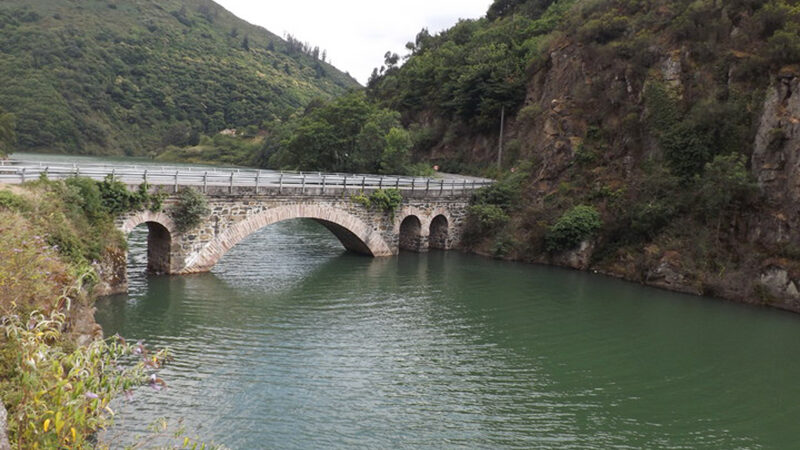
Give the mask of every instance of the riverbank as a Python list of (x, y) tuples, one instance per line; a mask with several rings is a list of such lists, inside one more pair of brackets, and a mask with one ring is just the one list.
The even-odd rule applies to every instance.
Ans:
[(102, 330), (94, 319), (93, 296), (104, 293), (97, 271), (125, 253), (125, 239), (113, 224), (113, 209), (119, 207), (132, 207), (131, 195), (123, 185), (76, 178), (63, 182), (41, 180), (20, 186), (0, 186), (0, 313), (3, 331), (0, 341), (0, 398), (8, 411), (8, 438), (14, 448), (90, 448), (96, 444), (93, 437), (96, 430), (108, 426), (113, 418), (113, 411), (107, 406), (114, 396), (146, 381), (146, 377), (163, 362), (164, 353), (150, 354), (145, 362), (142, 349), (117, 337), (102, 339)]
[(652, 245), (642, 250), (638, 256), (627, 253), (615, 261), (598, 261), (593, 253), (597, 248), (597, 241), (585, 240), (575, 249), (554, 254), (543, 252), (533, 255), (515, 251), (504, 254), (498, 254), (493, 240), (486, 240), (473, 246), (465, 247), (464, 251), (492, 259), (563, 268), (597, 274), (663, 290), (698, 296), (713, 297), (718, 299), (757, 306), (773, 308), (800, 314), (800, 294), (798, 290), (798, 273), (792, 269), (796, 264), (791, 259), (758, 255), (739, 266), (717, 272), (686, 271), (682, 263), (683, 255), (674, 251), (665, 251)]

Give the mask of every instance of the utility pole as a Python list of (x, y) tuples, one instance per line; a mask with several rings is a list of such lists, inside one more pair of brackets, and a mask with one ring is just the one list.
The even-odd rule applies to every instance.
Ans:
[(498, 150), (498, 156), (497, 163), (498, 169), (502, 169), (502, 159), (503, 145), (504, 123), (504, 111), (505, 107), (502, 105), (501, 111), (500, 132)]

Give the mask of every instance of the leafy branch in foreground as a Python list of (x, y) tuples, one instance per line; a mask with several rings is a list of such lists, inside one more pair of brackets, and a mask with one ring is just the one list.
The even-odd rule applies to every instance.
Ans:
[(109, 406), (111, 399), (121, 392), (130, 393), (132, 388), (149, 382), (158, 389), (164, 384), (153, 372), (162, 366), (167, 358), (166, 349), (150, 355), (140, 343), (130, 345), (118, 336), (75, 347), (65, 335), (69, 327), (67, 316), (71, 305), (71, 295), (77, 294), (83, 282), (79, 277), (78, 283), (66, 291), (49, 312), (35, 311), (26, 316), (12, 314), (1, 318), (4, 337), (0, 351), (15, 364), (10, 375), (3, 381), (4, 399), (9, 405), (9, 435), (18, 448), (94, 448), (93, 436), (96, 431), (108, 427), (113, 421), (114, 412)]

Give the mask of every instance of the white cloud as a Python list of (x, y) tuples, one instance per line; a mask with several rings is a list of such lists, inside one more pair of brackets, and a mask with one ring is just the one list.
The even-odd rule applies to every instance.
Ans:
[(384, 53), (389, 50), (404, 56), (406, 42), (413, 41), (417, 33), (423, 28), (427, 28), (433, 34), (455, 24), (459, 18), (477, 18), (484, 15), (492, 0), (409, 0), (393, 2), (360, 0), (294, 0), (282, 1), (216, 0), (221, 5), (246, 21), (263, 27), (280, 36), (289, 33), (300, 39), (327, 51), (328, 57), (337, 68), (348, 72), (364, 84), (374, 67), (382, 66)]

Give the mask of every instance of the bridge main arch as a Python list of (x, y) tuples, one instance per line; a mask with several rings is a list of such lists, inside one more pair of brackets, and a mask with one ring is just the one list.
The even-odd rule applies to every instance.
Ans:
[(323, 225), (337, 237), (347, 250), (371, 256), (389, 256), (395, 254), (378, 231), (372, 228), (355, 215), (331, 206), (302, 203), (273, 207), (231, 225), (197, 252), (186, 257), (184, 267), (178, 272), (184, 274), (204, 272), (209, 270), (233, 247), (247, 237), (266, 226), (285, 220), (304, 218), (314, 220)]

